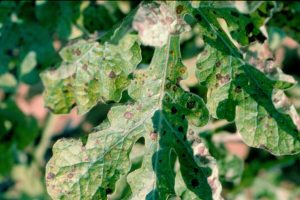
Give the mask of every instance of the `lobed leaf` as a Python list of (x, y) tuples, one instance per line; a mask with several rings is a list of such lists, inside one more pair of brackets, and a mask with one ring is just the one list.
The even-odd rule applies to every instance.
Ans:
[[(289, 115), (279, 112), (275, 107), (272, 101), (272, 93), (275, 88), (281, 89), (285, 89), (290, 87), (294, 84), (294, 80), (281, 74), (281, 72), (277, 72), (272, 76), (266, 76), (263, 72), (248, 64), (242, 59), (242, 55), (238, 49), (229, 38), (229, 37), (223, 30), (216, 18), (217, 17), (213, 10), (206, 10), (201, 8), (193, 9), (194, 17), (198, 19), (199, 24), (202, 36), (206, 44), (203, 52), (199, 54), (197, 66), (198, 68), (197, 75), (199, 82), (207, 86), (208, 90), (208, 107), (213, 116), (217, 118), (224, 118), (231, 121), (235, 119), (237, 128), (243, 139), (249, 146), (263, 148), (276, 155), (290, 154), (294, 154), (300, 151), (299, 131)], [(240, 24), (240, 29), (244, 28), (247, 24)], [(279, 78), (279, 80), (273, 78), (275, 77)], [(230, 19), (225, 18), (226, 21)]]

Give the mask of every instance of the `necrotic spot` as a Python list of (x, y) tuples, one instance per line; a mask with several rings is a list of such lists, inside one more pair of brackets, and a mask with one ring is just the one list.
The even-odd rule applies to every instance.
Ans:
[(177, 113), (177, 109), (173, 106), (171, 109), (172, 114), (176, 114)]
[(186, 103), (188, 104), (185, 106), (189, 109), (191, 109), (195, 107), (196, 102), (194, 101), (190, 101)]
[(245, 28), (246, 28), (247, 35), (248, 34), (252, 32), (254, 28), (254, 24), (252, 23), (248, 23), (250, 24), (247, 24)]
[(105, 190), (106, 194), (111, 194), (112, 193), (112, 189), (110, 188), (108, 188)]
[(199, 181), (196, 179), (192, 179), (191, 183), (193, 187), (197, 187), (199, 185)]
[(196, 14), (195, 17), (198, 21), (199, 22), (201, 22), (202, 18), (200, 14)]
[(179, 132), (183, 132), (184, 130), (185, 129), (181, 126), (179, 126), (178, 129)]

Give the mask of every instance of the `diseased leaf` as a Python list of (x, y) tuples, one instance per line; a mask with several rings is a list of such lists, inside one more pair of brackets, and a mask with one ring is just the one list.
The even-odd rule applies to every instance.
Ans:
[(106, 42), (103, 46), (97, 42), (78, 41), (77, 43), (68, 46), (61, 50), (60, 54), (64, 61), (56, 71), (47, 71), (40, 75), (45, 86), (45, 104), (55, 113), (68, 113), (72, 107), (76, 105), (80, 114), (84, 113), (91, 109), (99, 101), (106, 102), (113, 101), (118, 102), (121, 98), (121, 94), (129, 86), (129, 74), (133, 72), (137, 65), (141, 60), (141, 54), (139, 45), (134, 35), (128, 35), (122, 39), (118, 45), (113, 45)]
[[(298, 124), (300, 119), (295, 109), (287, 100), (283, 91), (293, 86), (296, 80), (286, 75), (272, 65), (269, 58), (261, 56), (261, 52), (268, 53), (268, 49), (262, 48), (260, 53), (255, 45), (262, 47), (266, 36), (264, 26), (276, 6), (273, 2), (243, 3), (201, 2), (195, 3), (181, 1), (179, 2), (143, 2), (124, 19), (121, 23), (99, 39), (103, 43), (81, 40), (62, 49), (60, 55), (63, 61), (57, 70), (44, 72), (41, 76), (45, 87), (45, 104), (56, 113), (67, 113), (76, 105), (80, 114), (85, 113), (99, 102), (119, 102), (124, 93), (129, 100), (112, 106), (105, 121), (95, 128), (84, 141), (72, 139), (61, 139), (54, 144), (52, 157), (47, 164), (45, 177), (49, 195), (54, 199), (137, 199), (161, 200), (174, 199), (186, 199), (221, 200), (222, 182), (237, 183), (241, 175), (242, 163), (237, 157), (228, 155), (206, 138), (196, 132), (196, 127), (206, 125), (209, 120), (209, 112), (215, 118), (223, 118), (236, 123), (237, 130), (249, 146), (264, 148), (277, 155), (298, 153), (300, 149)], [(187, 22), (197, 26), (199, 35), (204, 41), (203, 50), (198, 56), (196, 73), (202, 97), (207, 87), (207, 103), (198, 95), (181, 86), (181, 80), (187, 78), (187, 69), (182, 62), (180, 47), (180, 34), (189, 29)], [(156, 47), (150, 65), (143, 64), (137, 67), (141, 60), (141, 51), (137, 36), (129, 34), (133, 27), (137, 32), (142, 44)], [(133, 146), (142, 141), (144, 152), (139, 165), (133, 164), (130, 155), (134, 150)], [(121, 188), (120, 183), (127, 185), (123, 191), (117, 194)], [(196, 20), (186, 17), (189, 12)], [(91, 10), (101, 8), (95, 4)], [(249, 55), (245, 50), (251, 50)]]
[[(208, 107), (213, 116), (219, 118), (225, 118), (231, 121), (235, 119), (237, 128), (243, 139), (249, 146), (263, 148), (276, 155), (292, 154), (300, 152), (300, 136), (299, 131), (290, 116), (279, 112), (275, 107), (272, 101), (272, 93), (274, 88), (283, 89), (287, 89), (293, 85), (294, 80), (286, 77), (277, 72), (275, 76), (270, 75), (269, 77), (259, 70), (242, 60), (242, 55), (225, 33), (217, 20), (213, 11), (200, 8), (198, 9), (193, 9), (194, 15), (199, 21), (202, 36), (206, 44), (204, 50), (199, 54), (197, 66), (198, 68), (197, 75), (199, 82), (206, 85), (208, 89)], [(242, 29), (246, 26), (242, 23), (238, 29)], [(279, 80), (273, 78), (279, 78)]]
[[(179, 85), (178, 78), (185, 72), (185, 68), (180, 59), (179, 36), (172, 36), (167, 45), (156, 49), (150, 66), (146, 68), (135, 71), (133, 80), (128, 89), (129, 94), (136, 102), (132, 105), (112, 107), (108, 115), (108, 123), (99, 131), (89, 135), (86, 145), (79, 141), (71, 140), (60, 140), (53, 146), (53, 158), (48, 162), (46, 175), (48, 192), (55, 199), (63, 199), (67, 197), (74, 199), (106, 199), (108, 194), (112, 193), (115, 189), (115, 185), (120, 176), (128, 173), (130, 168), (129, 153), (134, 143), (141, 137), (145, 137), (147, 150), (142, 167), (127, 176), (133, 192), (132, 199), (150, 198), (159, 199), (166, 199), (177, 196), (174, 189), (175, 179), (175, 172), (173, 172), (176, 158), (179, 159), (181, 173), (187, 188), (200, 198), (207, 199), (212, 199), (212, 191), (207, 178), (212, 176), (213, 170), (208, 166), (202, 166), (186, 138), (188, 121), (195, 125), (204, 125), (208, 119), (208, 113), (203, 100), (199, 97), (183, 90)], [(142, 179), (136, 179), (136, 176), (148, 177), (147, 183), (141, 183)], [(218, 176), (213, 175), (215, 182)], [(149, 193), (144, 193), (147, 188)]]

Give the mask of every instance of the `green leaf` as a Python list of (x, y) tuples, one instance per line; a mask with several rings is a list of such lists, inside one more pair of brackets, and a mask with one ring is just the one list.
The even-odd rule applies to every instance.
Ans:
[[(298, 2), (280, 2), (278, 3), (279, 5), (277, 10), (276, 8), (276, 11), (268, 24), (269, 31), (273, 31), (271, 30), (275, 28), (280, 30), (277, 31), (283, 32), (288, 36), (292, 37), (294, 39), (299, 43), (300, 41), (300, 36), (299, 32), (300, 32), (299, 24), (300, 20), (298, 16), (300, 12), (300, 3)], [(287, 26), (287, 21), (289, 22)]]
[(63, 59), (63, 62), (57, 70), (44, 72), (41, 77), (45, 87), (45, 104), (55, 113), (68, 113), (72, 107), (76, 105), (80, 114), (84, 113), (91, 109), (99, 101), (105, 102), (114, 101), (116, 102), (120, 100), (122, 92), (127, 88), (130, 82), (129, 76), (133, 71), (141, 60), (141, 54), (139, 44), (134, 35), (128, 35), (122, 39), (118, 45), (114, 45), (107, 43), (101, 45), (97, 42), (93, 42), (79, 41), (62, 49), (60, 54)]
[[(197, 66), (198, 67), (197, 74), (200, 83), (207, 86), (208, 90), (207, 98), (208, 100), (208, 107), (213, 117), (220, 118), (224, 118), (231, 121), (235, 119), (237, 128), (243, 139), (249, 146), (263, 148), (276, 155), (293, 154), (300, 152), (300, 133), (291, 115), (279, 112), (275, 107), (272, 98), (273, 92), (278, 89), (286, 89), (290, 87), (294, 84), (294, 80), (283, 76), (280, 72), (276, 72), (277, 75), (271, 75), (273, 70), (270, 66), (266, 66), (266, 70), (259, 70), (245, 62), (242, 58), (242, 54), (230, 39), (228, 34), (223, 29), (220, 24), (216, 19), (217, 15), (213, 10), (208, 10), (201, 7), (197, 9), (193, 9), (193, 15), (198, 20), (201, 32), (205, 45), (203, 52), (199, 54)], [(240, 24), (239, 29), (243, 30), (247, 24)], [(262, 71), (269, 71), (270, 75), (266, 76)], [(224, 18), (227, 23), (228, 18)], [(279, 80), (274, 79), (274, 77), (279, 78)]]
[(39, 21), (39, 24), (46, 28), (49, 33), (56, 33), (59, 39), (64, 40), (68, 39), (71, 34), (72, 28), (72, 26), (80, 16), (80, 2), (45, 2), (37, 5), (35, 10), (36, 16)]
[(14, 155), (17, 150), (22, 150), (29, 145), (32, 144), (38, 135), (39, 131), (38, 124), (35, 118), (28, 116), (24, 115), (22, 112), (12, 100), (8, 100), (0, 103), (0, 147), (1, 151), (0, 162), (5, 164), (1, 165), (0, 170), (0, 174), (4, 174), (9, 172), (14, 162)]

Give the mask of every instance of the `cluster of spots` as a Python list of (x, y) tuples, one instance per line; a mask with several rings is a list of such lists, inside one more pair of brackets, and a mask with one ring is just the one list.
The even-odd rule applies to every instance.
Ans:
[(81, 54), (81, 53), (80, 49), (76, 48), (77, 49), (73, 49), (73, 55), (80, 56)]
[[(133, 24), (133, 28), (138, 31), (139, 36), (143, 44), (145, 45), (161, 47), (167, 43), (168, 38), (170, 34), (179, 34), (186, 31), (190, 30), (190, 26), (174, 11), (164, 2), (148, 2), (141, 5), (134, 18)], [(178, 7), (176, 12), (182, 12), (183, 7)]]
[(254, 43), (246, 48), (245, 47), (244, 53), (245, 51), (245, 60), (251, 65), (255, 67), (259, 70), (265, 73), (270, 74), (276, 73), (276, 67), (272, 66), (274, 65), (274, 55), (269, 46), (267, 41), (266, 41), (262, 44), (258, 43)]
[(231, 79), (229, 74), (223, 75), (219, 73), (217, 73), (216, 76), (216, 78), (221, 85), (223, 85), (230, 81), (230, 79)]

